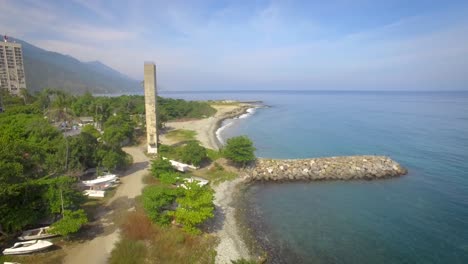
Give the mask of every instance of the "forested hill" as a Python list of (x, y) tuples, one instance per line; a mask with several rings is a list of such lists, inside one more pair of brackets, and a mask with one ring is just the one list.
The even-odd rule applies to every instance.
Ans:
[(75, 94), (81, 94), (87, 91), (102, 94), (110, 93), (133, 92), (142, 89), (140, 83), (109, 67), (98, 61), (88, 62), (82, 62), (70, 56), (55, 52), (44, 50), (26, 42), (18, 39), (14, 39), (16, 42), (21, 43), (23, 48), (27, 87), (32, 92), (39, 91), (45, 88), (49, 88), (58, 89)]

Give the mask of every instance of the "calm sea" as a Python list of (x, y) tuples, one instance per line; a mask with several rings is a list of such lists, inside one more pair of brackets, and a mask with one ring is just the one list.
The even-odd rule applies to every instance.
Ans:
[(277, 158), (302, 158), (328, 156), (369, 154), (388, 155), (409, 169), (409, 174), (400, 178), (372, 181), (290, 183), (284, 184), (256, 184), (245, 193), (250, 201), (250, 222), (254, 226), (257, 239), (275, 253), (273, 263), (468, 263), (468, 92), (284, 92), (262, 92), (190, 93), (169, 93), (162, 96), (190, 99), (224, 99), (261, 100), (270, 107), (257, 109), (250, 118), (238, 119), (220, 134), (224, 138), (244, 134), (249, 136), (255, 143), (258, 156)]

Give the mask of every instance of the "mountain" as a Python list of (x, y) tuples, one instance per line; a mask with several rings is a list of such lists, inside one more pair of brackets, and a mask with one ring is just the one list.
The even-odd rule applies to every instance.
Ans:
[(88, 91), (92, 93), (104, 94), (136, 92), (142, 89), (140, 83), (102, 63), (98, 61), (88, 62), (82, 62), (70, 56), (42, 49), (19, 39), (14, 40), (22, 45), (27, 86), (28, 90), (33, 92), (41, 90), (45, 88), (54, 88), (66, 91), (75, 94), (80, 94)]

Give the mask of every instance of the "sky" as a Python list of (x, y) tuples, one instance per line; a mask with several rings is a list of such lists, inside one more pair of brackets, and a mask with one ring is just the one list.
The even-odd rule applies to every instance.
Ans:
[(157, 66), (158, 86), (165, 90), (377, 90), (468, 90), (468, 0), (391, 0), (261, 1), (135, 0), (130, 1), (76, 0), (0, 0), (0, 33), (19, 38), (42, 48), (70, 55), (82, 61), (98, 60), (135, 79), (143, 80), (143, 61), (154, 61)]

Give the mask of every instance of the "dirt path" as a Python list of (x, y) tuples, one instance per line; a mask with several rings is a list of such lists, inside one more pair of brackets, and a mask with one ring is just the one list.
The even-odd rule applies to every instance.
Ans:
[(122, 183), (118, 188), (114, 196), (106, 204), (103, 212), (93, 224), (100, 231), (91, 239), (71, 248), (67, 249), (67, 255), (64, 260), (64, 263), (71, 264), (94, 263), (106, 263), (115, 244), (119, 238), (119, 230), (117, 225), (114, 221), (116, 217), (115, 214), (118, 212), (127, 211), (133, 207), (134, 198), (140, 194), (144, 186), (142, 179), (148, 173), (148, 158), (144, 155), (142, 147), (137, 146), (124, 148), (124, 151), (128, 153), (133, 157), (134, 163), (120, 178)]

